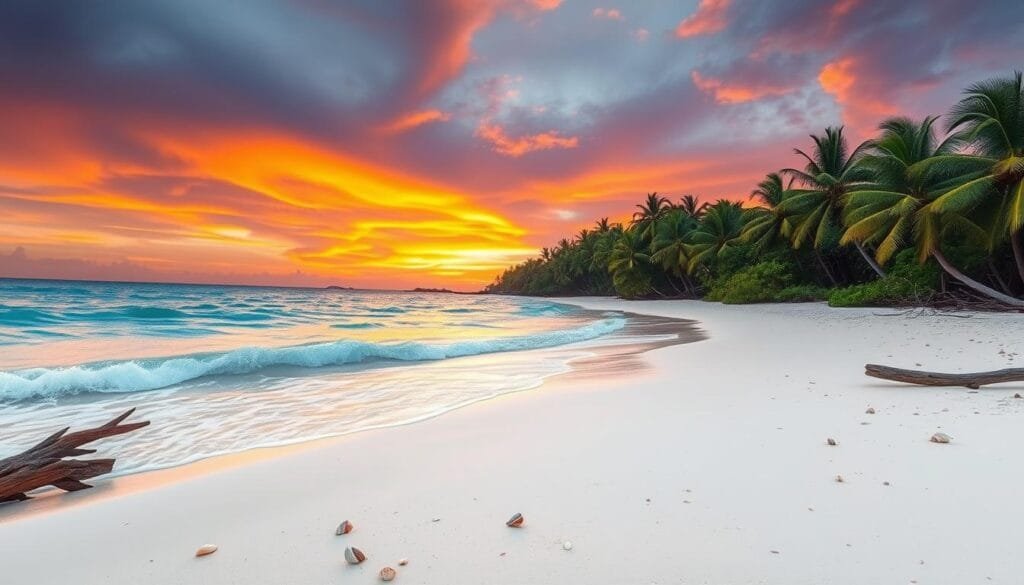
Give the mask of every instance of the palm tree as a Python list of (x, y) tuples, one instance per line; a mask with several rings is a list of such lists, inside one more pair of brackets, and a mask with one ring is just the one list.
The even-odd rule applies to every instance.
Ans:
[[(833, 235), (838, 234), (840, 217), (846, 194), (854, 185), (871, 180), (870, 171), (857, 163), (862, 151), (867, 147), (867, 142), (860, 145), (849, 155), (842, 128), (828, 127), (823, 136), (810, 135), (815, 144), (811, 156), (799, 149), (793, 150), (808, 162), (803, 170), (788, 168), (781, 172), (794, 179), (807, 189), (793, 190), (777, 207), (792, 223), (791, 239), (796, 249), (813, 236), (813, 246), (817, 251), (824, 247)], [(858, 241), (854, 243), (863, 258), (880, 277), (884, 277), (885, 273)], [(824, 261), (819, 257), (819, 261), (825, 266)]]
[(788, 186), (784, 186), (782, 177), (777, 173), (770, 173), (766, 177), (751, 194), (750, 198), (759, 202), (761, 206), (746, 210), (747, 217), (744, 223), (741, 239), (753, 245), (756, 251), (762, 251), (768, 248), (775, 240), (777, 236), (789, 237), (792, 227), (790, 221), (778, 208), (787, 194), (787, 189), (793, 184), (791, 179)]
[[(937, 214), (930, 209), (948, 181), (944, 176), (955, 166), (959, 173), (968, 173), (986, 164), (971, 157), (965, 158), (950, 157), (959, 143), (959, 137), (955, 135), (937, 144), (933, 127), (936, 117), (928, 117), (918, 123), (905, 118), (895, 118), (884, 121), (880, 126), (882, 133), (880, 138), (872, 142), (861, 163), (875, 174), (874, 183), (862, 185), (848, 194), (844, 214), (844, 222), (848, 226), (841, 241), (876, 244), (876, 260), (883, 265), (900, 249), (912, 243), (916, 246), (919, 260), (923, 262), (931, 255), (949, 275), (976, 291), (1009, 304), (1024, 306), (1024, 302), (999, 292), (971, 278), (959, 270), (946, 258), (941, 249), (942, 236), (954, 231), (985, 239), (983, 230), (963, 216), (952, 212)], [(941, 173), (929, 170), (938, 158), (946, 158), (946, 166)]]
[(634, 213), (631, 225), (638, 230), (641, 237), (645, 238), (649, 241), (653, 233), (654, 225), (661, 218), (673, 207), (668, 198), (660, 196), (655, 192), (647, 195), (645, 201), (641, 204), (635, 206), (640, 210)]
[(608, 232), (611, 228), (608, 217), (601, 217), (595, 224), (595, 231), (602, 234)]
[(689, 261), (689, 252), (688, 247), (690, 234), (699, 226), (699, 221), (683, 210), (677, 208), (667, 213), (657, 225), (654, 238), (651, 245), (651, 260), (661, 265), (663, 269), (680, 280), (688, 293), (696, 292), (685, 271)]
[(692, 242), (688, 248), (689, 257), (688, 270), (691, 274), (700, 266), (707, 266), (735, 243), (740, 236), (742, 231), (744, 218), (744, 211), (741, 203), (724, 200), (720, 200), (714, 204), (708, 206), (698, 228), (692, 232), (690, 238)]
[(650, 276), (647, 270), (651, 262), (646, 243), (642, 237), (634, 230), (626, 230), (620, 234), (611, 250), (609, 259), (608, 268), (612, 275), (615, 288), (620, 291), (626, 296), (633, 297), (645, 294), (650, 290), (654, 290), (650, 283)]
[(705, 212), (708, 206), (708, 202), (700, 203), (697, 197), (693, 195), (688, 194), (681, 197), (680, 204), (676, 207), (680, 209), (689, 216), (699, 220)]
[(1020, 278), (1024, 281), (1024, 162), (1024, 86), (1019, 70), (1013, 77), (992, 79), (973, 85), (965, 91), (966, 95), (953, 109), (951, 127), (971, 150), (971, 154), (959, 154), (940, 158), (931, 166), (943, 167), (952, 162), (968, 158), (986, 163), (981, 171), (960, 175), (956, 186), (937, 198), (931, 207), (934, 212), (965, 214), (976, 212), (988, 216), (991, 236), (990, 249), (1009, 238)]

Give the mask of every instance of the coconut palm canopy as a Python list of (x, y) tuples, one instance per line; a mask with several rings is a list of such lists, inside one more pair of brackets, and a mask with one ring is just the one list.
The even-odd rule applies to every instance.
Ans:
[[(576, 246), (560, 247), (559, 258), (592, 255), (573, 264), (593, 267), (583, 282), (581, 272), (554, 279), (527, 277), (561, 269), (557, 263), (523, 264), (507, 270), (489, 289), (496, 292), (617, 294), (629, 297), (674, 294), (737, 301), (828, 299), (838, 304), (919, 302), (947, 289), (947, 278), (968, 297), (980, 296), (1005, 306), (1024, 307), (1024, 85), (1020, 72), (972, 84), (952, 107), (946, 130), (938, 129), (935, 115), (916, 120), (898, 115), (881, 121), (875, 136), (851, 148), (841, 127), (827, 127), (822, 134), (811, 134), (811, 149), (794, 148), (794, 154), (803, 164), (767, 174), (750, 195), (747, 206), (723, 199), (697, 208), (690, 194), (677, 200), (652, 192), (638, 208), (628, 229), (616, 234), (609, 232), (581, 233)], [(611, 249), (609, 257), (596, 259), (592, 250)], [(560, 283), (552, 290), (540, 285), (549, 282)], [(507, 286), (513, 275), (518, 287)]]
[[(652, 263), (691, 261), (676, 237), (686, 220), (641, 196), (655, 192), (683, 214), (698, 219), (718, 198), (742, 202), (766, 174), (784, 169), (783, 188), (804, 194), (779, 206), (763, 202), (758, 231), (747, 234), (771, 258), (776, 234), (796, 245), (801, 260), (843, 284), (859, 280), (883, 246), (874, 234), (840, 243), (843, 200), (862, 177), (836, 166), (843, 140), (847, 161), (886, 117), (943, 115), (933, 127), (963, 134), (962, 147), (949, 156), (982, 156), (991, 164), (954, 192), (936, 194), (931, 210), (963, 216), (993, 237), (986, 245), (1008, 287), (1018, 286), (1001, 264), (1022, 224), (1020, 142), (1012, 70), (1024, 66), (1024, 13), (1013, 0), (966, 3), (926, 0), (688, 0), (609, 3), (603, 0), (255, 0), (243, 3), (176, 0), (73, 2), (6, 0), (0, 8), (0, 276), (26, 277), (479, 289), (505, 267), (538, 255), (560, 256), (558, 241), (606, 216), (608, 225), (581, 239), (600, 257), (615, 247), (599, 239), (617, 223), (629, 231), (637, 203), (645, 204), (642, 241), (677, 242)], [(671, 282), (650, 282), (663, 295), (686, 289), (685, 272)], [(670, 216), (676, 227), (653, 229), (662, 216)], [(791, 154), (794, 146), (807, 154), (817, 167)], [(592, 276), (586, 286), (603, 286), (604, 276)], [(939, 222), (951, 234), (966, 225)]]

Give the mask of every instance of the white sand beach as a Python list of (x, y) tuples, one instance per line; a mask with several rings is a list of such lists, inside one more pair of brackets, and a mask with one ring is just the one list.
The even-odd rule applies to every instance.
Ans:
[[(569, 299), (587, 308), (620, 310), (698, 320), (708, 340), (653, 350), (641, 356), (636, 371), (614, 376), (562, 375), (535, 389), (480, 403), (416, 424), (370, 431), (302, 446), (211, 460), (172, 470), (100, 481), (97, 489), (0, 507), (0, 584), (266, 584), (374, 583), (384, 565), (398, 568), (397, 584), (730, 584), (815, 585), (1021, 583), (1024, 559), (1019, 553), (1024, 515), (1024, 399), (1013, 398), (1024, 386), (1009, 384), (980, 389), (912, 387), (866, 378), (865, 362), (942, 371), (990, 370), (1024, 363), (1024, 315), (989, 314), (957, 315), (899, 314), (891, 309), (835, 310), (819, 304), (733, 307), (690, 301), (628, 302), (611, 299)], [(342, 550), (354, 544), (369, 556), (360, 566), (346, 566)], [(214, 555), (196, 559), (192, 553), (206, 542), (220, 546)], [(526, 517), (523, 529), (507, 528), (504, 522), (517, 511)], [(346, 518), (356, 526), (349, 535), (335, 537), (334, 528)], [(954, 438), (949, 445), (928, 442), (937, 430)]]

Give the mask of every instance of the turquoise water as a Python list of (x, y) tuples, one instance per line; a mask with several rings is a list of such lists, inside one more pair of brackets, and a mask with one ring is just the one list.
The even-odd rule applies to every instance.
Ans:
[(587, 345), (621, 329), (627, 321), (621, 314), (596, 314), (553, 302), (495, 296), (280, 288), (0, 280), (0, 455), (23, 448), (63, 425), (93, 424), (133, 406), (153, 424), (137, 434), (105, 442), (119, 455), (120, 472), (169, 466), (260, 446), (278, 445), (419, 420), (489, 397), (536, 387), (547, 377), (568, 370), (567, 363)]

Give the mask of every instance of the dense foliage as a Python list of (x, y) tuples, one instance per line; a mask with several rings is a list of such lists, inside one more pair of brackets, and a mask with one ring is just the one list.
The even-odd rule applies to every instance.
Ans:
[(965, 294), (1024, 308), (1024, 86), (1020, 72), (1010, 77), (993, 79), (970, 86), (950, 114), (945, 136), (939, 136), (934, 116), (918, 121), (896, 116), (881, 123), (878, 136), (850, 150), (841, 126), (813, 136), (811, 150), (794, 149), (803, 165), (769, 174), (752, 192), (746, 205), (724, 199), (708, 204), (689, 194), (675, 202), (656, 193), (648, 194), (626, 226), (604, 218), (532, 259), (508, 269), (486, 288), (487, 292), (536, 295), (619, 295), (626, 298), (655, 297), (702, 297), (727, 303), (778, 302), (825, 299), (838, 306), (920, 303), (947, 286)]

